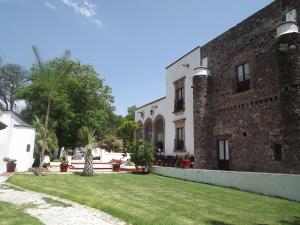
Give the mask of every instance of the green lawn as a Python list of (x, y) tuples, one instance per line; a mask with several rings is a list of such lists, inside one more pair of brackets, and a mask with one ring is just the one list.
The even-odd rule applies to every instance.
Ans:
[(38, 177), (33, 175), (16, 175), (8, 179), (10, 183), (29, 189), (40, 192), (51, 194), (78, 202), (102, 210), (133, 224), (166, 225), (209, 224), (216, 225), (239, 224), (243, 225), (252, 224), (278, 224), (293, 225), (300, 224), (300, 203), (244, 192), (232, 189), (184, 181), (152, 175), (110, 174), (102, 174), (91, 177), (82, 177), (78, 175), (47, 175), (42, 177)]
[(0, 202), (0, 225), (19, 225), (23, 224), (30, 225), (41, 225), (42, 223), (37, 219), (32, 217), (24, 212), (21, 208), (17, 208), (14, 206), (10, 204), (4, 202)]

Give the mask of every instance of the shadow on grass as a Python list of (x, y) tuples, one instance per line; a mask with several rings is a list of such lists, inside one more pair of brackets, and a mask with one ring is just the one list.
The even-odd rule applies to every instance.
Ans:
[(284, 225), (300, 225), (300, 216), (296, 216), (292, 219), (294, 220), (289, 221), (285, 220), (281, 220), (280, 223)]
[(212, 225), (232, 225), (234, 224), (227, 223), (223, 221), (213, 220), (209, 220), (206, 222)]

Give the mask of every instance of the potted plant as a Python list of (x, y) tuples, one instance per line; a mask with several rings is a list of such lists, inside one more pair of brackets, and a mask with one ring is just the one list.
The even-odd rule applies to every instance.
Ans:
[(60, 172), (67, 172), (68, 170), (69, 165), (68, 162), (67, 158), (64, 156), (59, 160), (61, 161), (60, 168)]
[(122, 160), (112, 160), (113, 168), (113, 172), (119, 172), (120, 170), (120, 166), (122, 162)]
[(8, 158), (4, 158), (3, 161), (7, 163), (6, 166), (7, 164), (7, 172), (15, 172), (16, 166), (16, 161), (18, 160)]
[(186, 154), (184, 157), (183, 161), (182, 162), (182, 168), (185, 169), (189, 169), (190, 167), (190, 162), (191, 164), (189, 154)]
[(177, 165), (174, 165), (178, 168), (181, 168), (182, 167), (183, 157), (184, 156), (180, 156), (176, 155), (175, 159), (176, 157), (176, 163), (175, 164)]

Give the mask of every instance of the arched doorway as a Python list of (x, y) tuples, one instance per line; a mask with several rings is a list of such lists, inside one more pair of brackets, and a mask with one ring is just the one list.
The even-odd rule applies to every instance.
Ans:
[(155, 118), (154, 123), (154, 143), (155, 151), (158, 152), (165, 152), (165, 121), (163, 116), (161, 115), (159, 115)]
[(144, 126), (144, 141), (149, 142), (147, 143), (152, 143), (152, 132), (153, 134), (152, 127), (152, 122), (151, 118), (149, 118), (145, 121)]

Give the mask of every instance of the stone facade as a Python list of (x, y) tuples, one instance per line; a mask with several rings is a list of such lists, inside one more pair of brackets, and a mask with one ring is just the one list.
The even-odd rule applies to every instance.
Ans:
[[(210, 76), (197, 76), (193, 77), (194, 107), (194, 140), (195, 162), (196, 168), (219, 169), (219, 157), (218, 140), (225, 139), (229, 141), (229, 170), (246, 171), (291, 173), (300, 173), (300, 34), (295, 32), (281, 35), (277, 37), (276, 29), (286, 18), (286, 13), (294, 9), (298, 12), (296, 22), (300, 25), (300, 0), (276, 0), (271, 4), (205, 45), (201, 47), (201, 58), (208, 58), (208, 68), (211, 74)], [(246, 62), (250, 65), (250, 87), (248, 91), (237, 92), (237, 66)], [(276, 161), (274, 154), (277, 145), (282, 146), (283, 156), (282, 160)]]

